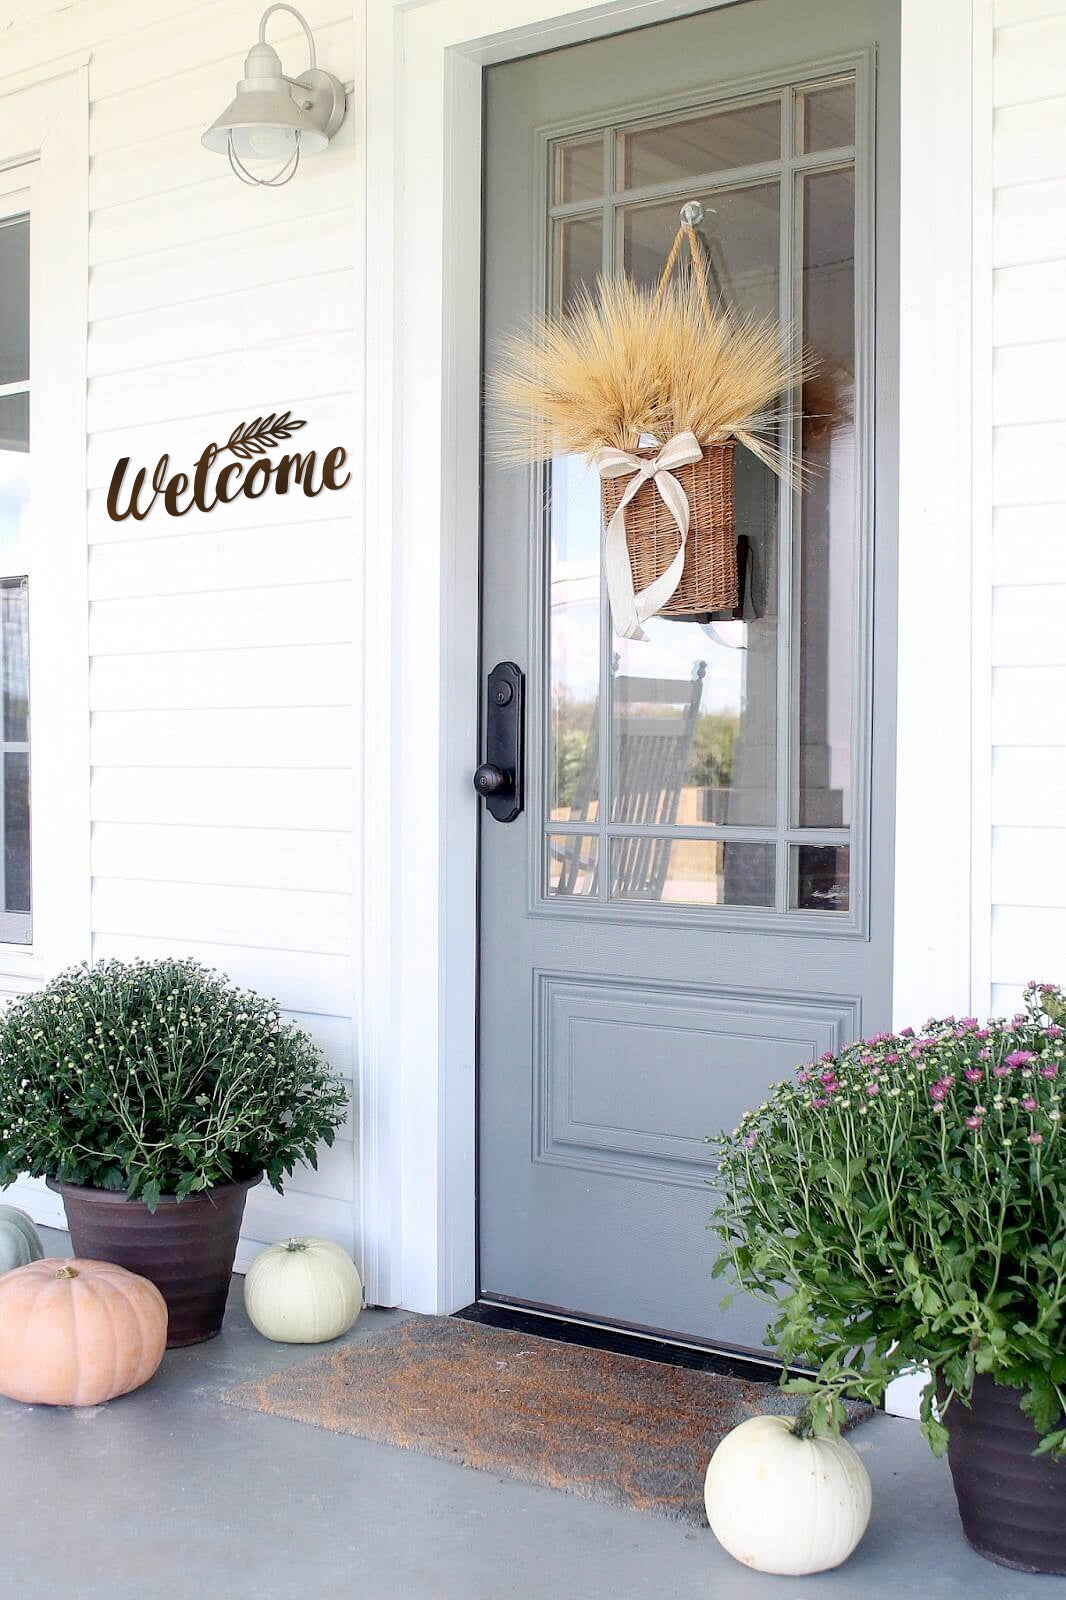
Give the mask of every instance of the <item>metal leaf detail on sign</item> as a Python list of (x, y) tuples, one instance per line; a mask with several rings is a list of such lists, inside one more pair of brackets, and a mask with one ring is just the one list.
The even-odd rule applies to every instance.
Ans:
[(288, 439), (296, 430), (305, 426), (304, 420), (292, 419), (290, 410), (279, 415), (275, 414), (258, 418), (246, 424), (241, 423), (236, 426), (226, 443), (220, 447), (220, 452), (228, 450), (241, 459), (249, 459)]

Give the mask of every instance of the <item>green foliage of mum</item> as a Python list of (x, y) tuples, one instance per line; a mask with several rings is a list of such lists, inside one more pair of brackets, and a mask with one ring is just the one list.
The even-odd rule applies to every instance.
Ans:
[(125, 963), (115, 960), (65, 971), (37, 993), (13, 1002), (0, 1017), (0, 1188), (24, 1173), (131, 1194), (154, 1208), (163, 1194), (179, 1197), (264, 1173), (277, 1191), (298, 1162), (316, 1163), (316, 1146), (331, 1143), (345, 1116), (347, 1089), (303, 1030), (282, 1021), (276, 1003), (230, 985), (224, 976), (182, 959)]
[[(789, 1365), (816, 1368), (816, 1379), (794, 1378), (785, 1387), (807, 1391), (827, 1427), (845, 1393), (877, 1402), (890, 1379), (925, 1365), (940, 1376), (947, 1404), (969, 1404), (977, 1372), (1024, 1391), (1022, 1405), (1041, 1434), (1040, 1450), (1066, 1455), (1066, 1138), (1062, 1130), (1066, 1059), (1066, 999), (1056, 986), (1029, 984), (1025, 1013), (979, 1026), (975, 1018), (932, 1020), (920, 1033), (882, 1034), (800, 1068), (732, 1133), (715, 1140), (722, 1169), (722, 1200), (713, 1225), (727, 1247), (715, 1266), (744, 1290), (777, 1302), (767, 1339)], [(947, 1431), (935, 1411), (932, 1379), (922, 1395), (923, 1431), (937, 1454), (946, 1449)]]

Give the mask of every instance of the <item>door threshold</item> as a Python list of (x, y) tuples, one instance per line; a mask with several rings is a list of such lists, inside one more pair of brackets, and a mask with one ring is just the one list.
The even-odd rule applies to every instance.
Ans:
[(782, 1364), (771, 1357), (683, 1340), (659, 1330), (624, 1327), (568, 1314), (552, 1308), (541, 1308), (483, 1297), (453, 1314), (456, 1318), (491, 1327), (681, 1367), (753, 1381), (776, 1384), (782, 1372)]

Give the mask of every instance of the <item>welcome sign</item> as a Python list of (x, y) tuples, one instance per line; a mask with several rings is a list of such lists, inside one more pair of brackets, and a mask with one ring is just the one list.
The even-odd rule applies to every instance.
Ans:
[[(193, 467), (191, 475), (179, 470), (171, 474), (169, 453), (160, 457), (149, 481), (146, 468), (140, 467), (133, 476), (124, 508), (121, 503), (130, 457), (121, 458), (114, 467), (107, 498), (107, 513), (117, 523), (129, 517), (142, 521), (160, 498), (166, 513), (179, 518), (194, 509), (205, 513), (242, 495), (255, 500), (272, 488), (282, 496), (294, 485), (309, 497), (346, 487), (352, 474), (343, 473), (347, 453), (341, 446), (330, 449), (318, 464), (315, 451), (285, 453), (274, 463), (266, 452), (289, 440), (293, 433), (307, 425), (288, 411), (238, 423), (224, 444), (208, 443)], [(225, 463), (211, 481), (216, 463), (229, 453), (237, 459)]]

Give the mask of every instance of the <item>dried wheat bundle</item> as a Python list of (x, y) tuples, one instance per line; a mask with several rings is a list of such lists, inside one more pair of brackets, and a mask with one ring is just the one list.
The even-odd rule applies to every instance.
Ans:
[(711, 307), (697, 276), (693, 275), (652, 292), (625, 277), (598, 280), (595, 295), (583, 287), (566, 314), (537, 318), (529, 334), (506, 339), (489, 391), (494, 413), (494, 453), (505, 462), (548, 460), (554, 454), (580, 453), (590, 457), (605, 446), (633, 452), (646, 435), (662, 441), (688, 431), (703, 445), (735, 438), (784, 479), (789, 476), (789, 461), (774, 441), (780, 419), (777, 402), (810, 374), (812, 363), (791, 353), (791, 341), (777, 324)]

